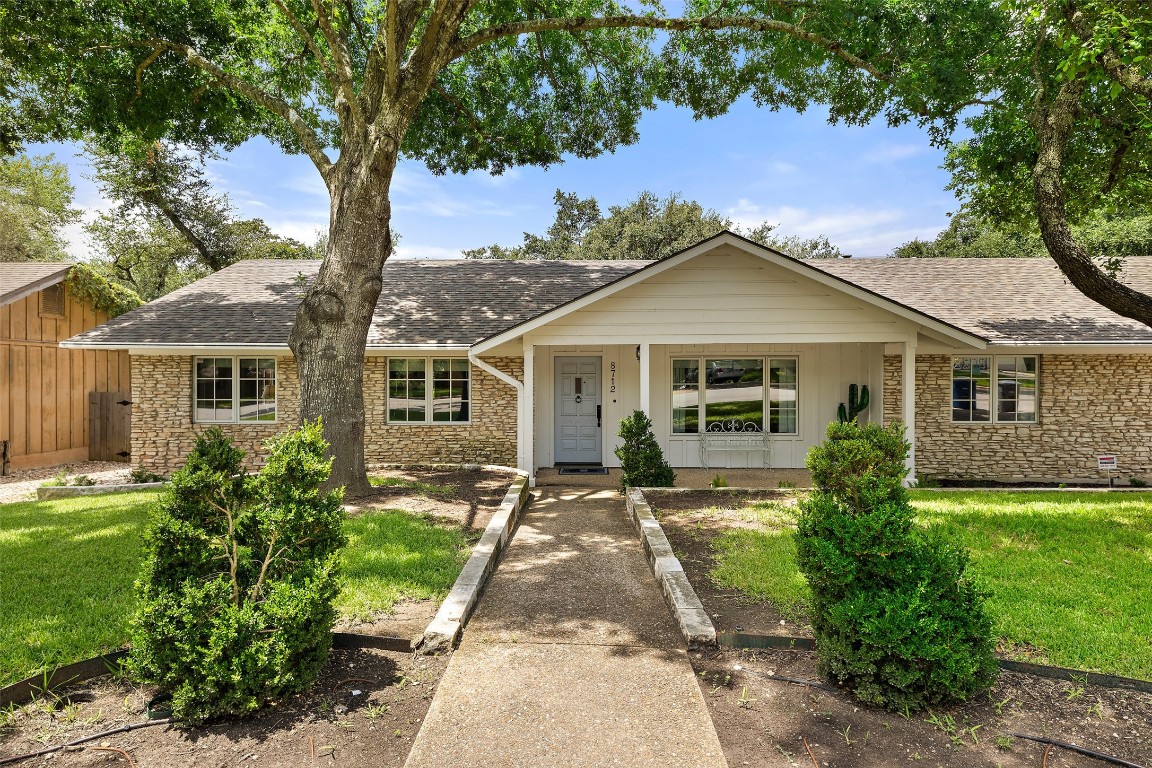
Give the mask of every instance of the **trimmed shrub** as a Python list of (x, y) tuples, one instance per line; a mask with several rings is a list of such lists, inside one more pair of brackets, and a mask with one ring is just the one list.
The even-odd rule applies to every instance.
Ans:
[(136, 587), (140, 606), (133, 620), (129, 667), (141, 681), (155, 684), (172, 695), (173, 716), (190, 723), (252, 712), (269, 701), (304, 690), (314, 681), (327, 658), (335, 616), (332, 605), (339, 589), (337, 578), (339, 551), (345, 540), (341, 493), (321, 490), (331, 468), (319, 421), (268, 440), (269, 460), (257, 477), (242, 473), (243, 453), (217, 428), (200, 435), (185, 467), (176, 473), (160, 498), (146, 534), (145, 561)]
[(798, 562), (812, 589), (812, 617), (821, 673), (853, 691), (862, 702), (891, 709), (917, 710), (932, 705), (963, 700), (994, 683), (997, 668), (991, 619), (985, 607), (985, 595), (967, 576), (968, 555), (961, 548), (914, 524), (914, 513), (902, 484), (908, 447), (901, 426), (860, 425), (851, 421), (829, 425), (827, 441), (811, 450), (807, 461), (816, 490), (800, 504), (797, 543)]
[(621, 420), (618, 435), (625, 442), (615, 450), (615, 455), (620, 459), (622, 466), (622, 487), (626, 489), (630, 487), (670, 487), (674, 485), (675, 476), (652, 432), (652, 422), (642, 410), (635, 410), (632, 415)]

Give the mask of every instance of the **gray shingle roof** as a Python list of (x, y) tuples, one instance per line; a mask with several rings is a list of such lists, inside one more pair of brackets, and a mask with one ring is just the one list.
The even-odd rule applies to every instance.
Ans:
[[(1114, 313), (1084, 296), (1072, 286), (1049, 258), (1020, 259), (887, 259), (815, 260), (806, 263), (993, 342), (1055, 343), (1152, 343), (1152, 328)], [(1120, 280), (1141, 292), (1152, 293), (1152, 257), (1135, 257), (1127, 260)]]
[[(649, 263), (645, 261), (571, 261), (521, 262), (486, 260), (393, 260), (383, 270), (383, 288), (368, 337), (368, 346), (470, 345), (494, 333), (524, 321), (626, 275)], [(199, 345), (286, 346), (299, 301), (319, 268), (318, 260), (255, 260), (241, 262), (74, 337), (71, 341), (134, 346)]]
[[(857, 259), (809, 261), (805, 263), (980, 337), (997, 342), (1152, 343), (1152, 329), (1112, 313), (1078, 293), (1048, 259)], [(394, 261), (384, 266), (384, 286), (369, 335), (369, 346), (470, 345), (604, 286), (651, 263), (644, 261), (568, 261), (522, 262), (473, 260)], [(286, 344), (300, 297), (318, 269), (318, 261), (244, 261), (75, 337), (73, 341), (129, 346), (209, 345), (281, 347)], [(1152, 292), (1152, 257), (1130, 258), (1120, 278), (1140, 291)]]
[(9, 262), (0, 264), (0, 307), (64, 279), (72, 265), (68, 263)]

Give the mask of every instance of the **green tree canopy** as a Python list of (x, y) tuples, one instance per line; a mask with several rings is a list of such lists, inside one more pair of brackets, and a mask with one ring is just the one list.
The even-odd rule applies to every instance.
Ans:
[(275, 235), (261, 219), (239, 219), (226, 195), (213, 192), (205, 172), (205, 150), (182, 149), (159, 141), (144, 145), (125, 139), (114, 152), (90, 146), (96, 179), (105, 197), (115, 203), (113, 209), (102, 214), (85, 227), (97, 250), (92, 265), (109, 279), (132, 290), (149, 301), (245, 258), (313, 258), (316, 252), (302, 243)]
[(605, 217), (595, 197), (582, 199), (576, 194), (557, 190), (554, 197), (556, 212), (554, 222), (543, 236), (525, 233), (521, 246), (504, 247), (497, 244), (463, 251), (466, 258), (485, 259), (662, 259), (727, 229), (798, 258), (832, 258), (844, 255), (825, 237), (809, 239), (772, 236), (775, 226), (766, 222), (744, 231), (729, 218), (675, 193), (663, 198), (644, 190), (633, 200), (623, 205), (610, 207)]
[(20, 155), (12, 157), (0, 157), (0, 262), (31, 261), (67, 261), (62, 231), (65, 226), (79, 219), (80, 212), (72, 206), (74, 188), (70, 182), (66, 166), (55, 161), (51, 155), (32, 157)]
[(0, 86), (5, 100), (0, 126), (20, 138), (137, 135), (141, 140), (231, 146), (258, 134), (311, 159), (331, 196), (330, 230), (324, 262), (300, 305), (289, 343), (300, 365), (302, 419), (323, 418), (325, 435), (337, 456), (332, 477), (353, 495), (368, 491), (363, 455), (365, 412), (361, 384), (365, 343), (381, 285), (381, 267), (392, 250), (390, 184), (401, 155), (423, 162), (436, 172), (482, 169), (497, 173), (514, 165), (548, 165), (572, 157), (590, 157), (637, 140), (639, 119), (658, 99), (688, 105), (698, 117), (718, 115), (743, 93), (772, 109), (827, 103), (831, 119), (861, 124), (883, 113), (891, 124), (915, 119), (941, 139), (955, 124), (960, 110), (981, 88), (970, 65), (1007, 32), (1003, 14), (985, 2), (957, 3), (952, 0), (688, 1), (681, 16), (668, 16), (658, 3), (605, 0), (509, 0), (505, 2), (370, 0), (55, 0), (0, 5)]

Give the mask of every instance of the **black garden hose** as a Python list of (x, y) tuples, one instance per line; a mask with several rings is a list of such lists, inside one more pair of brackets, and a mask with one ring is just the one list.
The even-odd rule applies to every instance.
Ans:
[(165, 718), (126, 725), (93, 735), (84, 737), (64, 744), (46, 748), (31, 753), (10, 757), (0, 758), (0, 766), (56, 752), (68, 747), (76, 746), (108, 736), (156, 725), (167, 724), (173, 722), (173, 718)]
[(1017, 733), (1011, 734), (1011, 736), (1044, 744), (1052, 745), (1090, 757), (1128, 768), (1146, 768), (1142, 765), (1076, 745), (1044, 737)]

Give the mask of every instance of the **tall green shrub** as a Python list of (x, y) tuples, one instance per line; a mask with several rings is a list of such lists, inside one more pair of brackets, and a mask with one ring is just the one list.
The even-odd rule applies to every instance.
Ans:
[(626, 489), (630, 487), (670, 487), (674, 485), (675, 476), (652, 432), (652, 422), (642, 410), (637, 410), (621, 421), (618, 436), (623, 439), (622, 445), (615, 449), (615, 455), (620, 459), (622, 467), (622, 486)]
[(997, 669), (991, 620), (985, 608), (985, 595), (967, 576), (968, 555), (962, 549), (917, 526), (903, 481), (908, 448), (900, 424), (889, 427), (851, 422), (830, 424), (826, 442), (812, 449), (807, 461), (816, 489), (800, 506), (797, 543), (798, 561), (812, 591), (812, 616), (821, 672), (853, 691), (863, 702), (892, 709), (920, 709), (933, 704), (963, 700), (994, 682)]
[(152, 683), (171, 693), (173, 714), (192, 724), (217, 716), (246, 714), (279, 697), (302, 691), (316, 678), (328, 655), (335, 615), (332, 603), (338, 592), (337, 572), (339, 549), (345, 542), (341, 493), (321, 490), (331, 468), (318, 422), (270, 439), (268, 462), (257, 476), (245, 475), (240, 464), (244, 455), (216, 428), (199, 437), (185, 467), (174, 475), (159, 501), (146, 535), (145, 560), (137, 586), (140, 607), (133, 620), (130, 667), (142, 681)]

